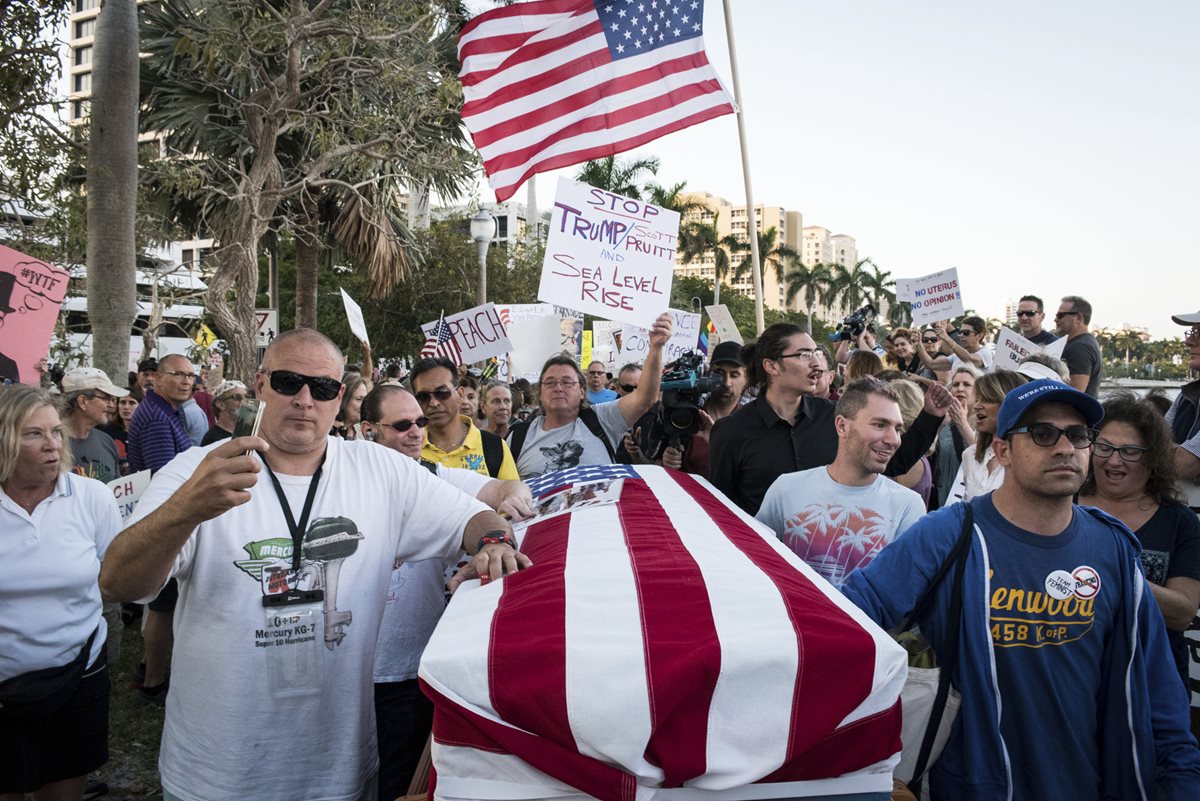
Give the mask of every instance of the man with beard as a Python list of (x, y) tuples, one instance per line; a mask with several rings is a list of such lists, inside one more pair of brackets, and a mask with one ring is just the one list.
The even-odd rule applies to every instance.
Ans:
[(1023, 337), (1040, 346), (1044, 346), (1054, 342), (1057, 338), (1054, 334), (1043, 329), (1045, 315), (1043, 302), (1041, 298), (1031, 295), (1027, 295), (1020, 298), (1016, 314), (1019, 332)]
[(900, 445), (903, 425), (898, 395), (889, 385), (873, 377), (865, 377), (848, 384), (836, 405), (834, 424), (838, 439), (837, 455), (830, 465), (782, 475), (771, 485), (756, 516), (790, 548), (836, 587), (840, 587), (849, 571), (868, 565), (878, 552), (926, 512), (920, 495), (881, 475)]
[(669, 445), (663, 451), (662, 464), (667, 467), (682, 469), (686, 472), (701, 475), (707, 478), (709, 474), (709, 436), (714, 422), (732, 414), (739, 408), (747, 385), (746, 369), (740, 358), (741, 345), (733, 341), (726, 341), (718, 344), (713, 350), (710, 375), (721, 378), (722, 385), (710, 393), (700, 412), (701, 418), (700, 429), (682, 451)]
[(204, 436), (201, 442), (201, 446), (206, 446), (223, 439), (231, 437), (236, 424), (238, 410), (246, 398), (247, 388), (243, 383), (235, 380), (226, 380), (217, 385), (212, 394), (215, 417), (215, 424)]
[[(895, 627), (918, 605), (924, 609), (915, 619), (943, 665), (949, 641), (958, 643), (948, 679), (961, 694), (961, 706), (948, 743), (929, 775), (934, 798), (1051, 800), (1061, 797), (1060, 780), (1069, 775), (1073, 793), (1085, 798), (1193, 800), (1200, 781), (1200, 752), (1188, 731), (1187, 702), (1170, 653), (1163, 620), (1140, 567), (1138, 539), (1119, 521), (1098, 510), (1072, 504), (1087, 472), (1090, 446), (1104, 411), (1097, 400), (1060, 382), (1042, 378), (1009, 391), (999, 410), (993, 447), (1006, 472), (1002, 486), (994, 492), (925, 516), (865, 567), (849, 576), (842, 592), (883, 628)], [(940, 568), (962, 553), (952, 576), (962, 575), (934, 584)], [(955, 620), (949, 611), (955, 596), (962, 602)], [(917, 604), (929, 589), (931, 603)]]

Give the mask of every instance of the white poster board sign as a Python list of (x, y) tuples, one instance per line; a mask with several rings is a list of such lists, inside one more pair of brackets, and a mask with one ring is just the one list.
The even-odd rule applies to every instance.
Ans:
[(365, 322), (361, 308), (344, 290), (339, 288), (341, 293), (347, 317), (351, 331), (359, 340), (369, 346), (370, 344)]
[(680, 217), (677, 212), (559, 177), (538, 295), (538, 299), (624, 323), (648, 328), (667, 306), (670, 298)]
[[(462, 363), (468, 364), (508, 353), (511, 349), (510, 340), (499, 312), (494, 304), (490, 302), (446, 317), (445, 321), (449, 327), (461, 353)], [(422, 332), (425, 337), (430, 336), (439, 321), (433, 320), (422, 325)]]
[(545, 316), (517, 321), (512, 324), (509, 331), (510, 348), (508, 380), (512, 381), (521, 378), (536, 382), (540, 375), (541, 368), (547, 359), (560, 353), (559, 343), (562, 319), (556, 316)]
[(721, 341), (734, 341), (740, 344), (745, 344), (743, 339), (726, 305), (722, 304), (704, 307)]
[(997, 337), (995, 348), (995, 369), (1014, 369), (1028, 356), (1038, 353), (1045, 353), (1059, 359), (1066, 344), (1066, 337), (1061, 337), (1045, 346), (1040, 346), (1023, 337), (1019, 334), (1006, 327), (1002, 327)]
[(151, 478), (151, 470), (148, 469), (110, 481), (106, 484), (112, 492), (119, 506), (122, 521), (127, 520), (133, 512), (139, 499), (149, 485)]
[(899, 301), (902, 295), (910, 305), (914, 327), (960, 316), (964, 311), (959, 281), (956, 267), (914, 279), (904, 279), (897, 282), (897, 297)]
[[(692, 312), (670, 309), (674, 324), (674, 330), (663, 351), (663, 361), (664, 365), (674, 361), (685, 354), (696, 349), (700, 330), (700, 315)], [(633, 362), (644, 363), (650, 350), (649, 330), (638, 326), (624, 325), (622, 329), (622, 345), (620, 361), (624, 364)]]

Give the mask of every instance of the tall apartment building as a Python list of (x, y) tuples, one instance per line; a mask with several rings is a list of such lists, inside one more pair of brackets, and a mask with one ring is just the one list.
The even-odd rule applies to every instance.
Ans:
[[(681, 221), (683, 226), (695, 221), (711, 224), (715, 218), (719, 238), (733, 234), (744, 242), (748, 242), (749, 216), (746, 205), (735, 205), (723, 198), (704, 192), (695, 192), (686, 194), (686, 199), (704, 204), (702, 209), (688, 212)], [(787, 245), (799, 251), (802, 226), (802, 213), (775, 206), (755, 205), (757, 231), (762, 232), (775, 228), (775, 245)], [(768, 261), (764, 274), (764, 307), (776, 309), (787, 309), (786, 288), (780, 270)], [(715, 281), (715, 258), (711, 255), (705, 255), (686, 264), (677, 253), (675, 271), (677, 275), (695, 276)], [(747, 273), (740, 281), (734, 281), (732, 274), (721, 283), (748, 297), (754, 297), (753, 277)], [(739, 253), (730, 259), (735, 266), (742, 257)], [(799, 308), (794, 302), (789, 308)]]
[[(810, 267), (819, 264), (853, 267), (858, 262), (858, 254), (855, 237), (844, 234), (833, 234), (826, 228), (819, 226), (807, 226), (803, 228), (801, 257), (804, 265)], [(839, 319), (849, 311), (842, 303), (825, 304), (818, 302), (814, 308), (814, 316), (826, 319)]]

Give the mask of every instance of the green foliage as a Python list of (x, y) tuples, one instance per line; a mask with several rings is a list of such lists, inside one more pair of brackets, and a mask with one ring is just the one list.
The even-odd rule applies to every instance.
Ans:
[[(676, 276), (673, 282), (671, 307), (683, 310), (693, 310), (695, 305), (691, 299), (699, 298), (701, 307), (713, 305), (713, 284), (710, 280), (692, 276)], [(725, 288), (720, 297), (721, 304), (727, 307), (744, 339), (748, 341), (754, 339), (756, 334), (753, 298)], [(793, 323), (807, 329), (808, 317), (804, 313), (764, 308), (764, 318), (766, 325), (781, 322)], [(819, 344), (825, 342), (832, 328), (824, 321), (813, 318), (812, 334)], [(708, 316), (705, 312), (702, 316), (702, 325), (707, 326)]]
[(623, 196), (640, 199), (648, 188), (640, 184), (646, 173), (654, 175), (661, 165), (658, 157), (622, 160), (614, 156), (586, 162), (579, 168), (574, 180)]

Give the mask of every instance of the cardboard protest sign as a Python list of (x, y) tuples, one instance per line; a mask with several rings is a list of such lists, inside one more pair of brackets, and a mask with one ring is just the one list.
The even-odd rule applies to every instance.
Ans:
[[(903, 292), (911, 296), (909, 301), (912, 313), (913, 325), (918, 326), (963, 315), (964, 309), (956, 267), (914, 279), (905, 279)], [(901, 282), (897, 281), (897, 298), (901, 295)]]
[(721, 341), (734, 341), (740, 344), (745, 343), (726, 305), (722, 304), (704, 307)]
[(107, 483), (117, 501), (123, 521), (127, 520), (133, 512), (139, 499), (149, 485), (151, 478), (151, 470), (147, 469), (136, 473), (113, 480)]
[[(696, 349), (700, 330), (700, 314), (673, 309), (669, 309), (674, 319), (674, 330), (663, 351), (663, 361), (664, 365), (676, 360), (681, 356)], [(620, 361), (624, 363), (634, 362), (643, 363), (648, 356), (650, 346), (648, 329), (635, 326), (625, 325), (622, 329), (622, 345)]]
[(1045, 353), (1059, 359), (1066, 344), (1066, 337), (1061, 337), (1045, 346), (1039, 346), (1006, 327), (1002, 327), (997, 337), (995, 347), (995, 369), (1014, 369), (1028, 356), (1038, 353)]
[(543, 300), (631, 325), (648, 327), (669, 303), (680, 218), (677, 212), (559, 177), (538, 297)]
[(351, 331), (361, 342), (370, 345), (366, 326), (361, 307), (346, 293), (344, 289), (340, 289), (346, 313)]
[[(450, 329), (461, 354), (461, 362), (466, 364), (509, 353), (511, 346), (510, 339), (503, 323), (500, 313), (494, 304), (490, 302), (452, 315), (446, 315), (444, 319)], [(437, 319), (421, 325), (423, 336), (429, 337), (438, 323)]]
[(46, 356), (59, 310), (68, 288), (69, 274), (66, 270), (0, 245), (0, 381), (35, 384), (41, 379), (36, 365)]

